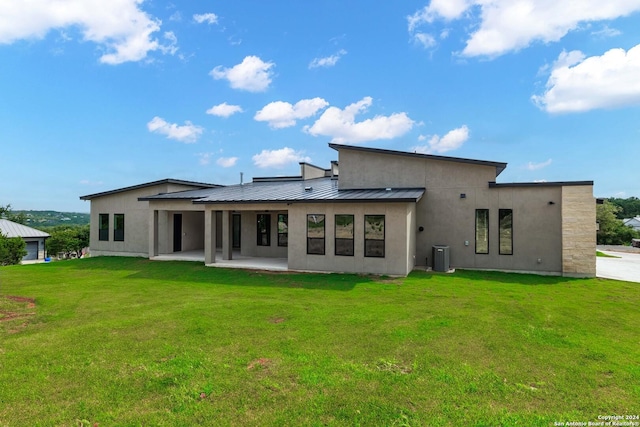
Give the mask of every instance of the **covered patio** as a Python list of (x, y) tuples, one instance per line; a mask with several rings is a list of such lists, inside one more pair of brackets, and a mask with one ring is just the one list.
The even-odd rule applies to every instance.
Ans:
[[(287, 258), (270, 258), (243, 256), (239, 251), (233, 251), (232, 260), (222, 260), (222, 251), (219, 247), (216, 253), (216, 262), (205, 265), (211, 267), (235, 268), (274, 271), (288, 271), (288, 262)], [(167, 254), (157, 255), (149, 259), (159, 261), (188, 261), (205, 262), (205, 254), (204, 250), (191, 250)]]

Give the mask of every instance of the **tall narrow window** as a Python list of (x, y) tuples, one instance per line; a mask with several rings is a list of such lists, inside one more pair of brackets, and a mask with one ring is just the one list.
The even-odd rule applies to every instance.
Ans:
[(284, 247), (288, 246), (288, 214), (278, 214), (278, 246)]
[(513, 255), (513, 216), (512, 209), (499, 209), (499, 253), (502, 255)]
[(335, 255), (350, 256), (354, 256), (354, 215), (344, 215), (335, 215)]
[(114, 214), (114, 241), (124, 241), (125, 231), (125, 214)]
[(365, 224), (365, 257), (385, 257), (385, 215), (365, 215), (364, 220)]
[(478, 254), (489, 254), (489, 209), (476, 209), (475, 230), (475, 252)]
[(257, 214), (257, 246), (270, 246), (270, 240), (271, 218), (271, 214)]
[(307, 214), (307, 254), (312, 254), (325, 255), (325, 215), (321, 214)]
[(102, 241), (108, 241), (109, 239), (109, 214), (99, 214), (99, 240)]

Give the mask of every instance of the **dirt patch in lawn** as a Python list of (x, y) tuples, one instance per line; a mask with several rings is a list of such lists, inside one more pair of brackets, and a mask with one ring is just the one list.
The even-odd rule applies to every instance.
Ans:
[[(28, 326), (25, 320), (35, 315), (36, 314), (34, 310), (36, 308), (35, 299), (26, 297), (16, 296), (0, 296), (0, 323), (6, 325), (1, 329), (5, 329), (9, 333), (16, 333)], [(20, 322), (19, 325), (15, 323)]]

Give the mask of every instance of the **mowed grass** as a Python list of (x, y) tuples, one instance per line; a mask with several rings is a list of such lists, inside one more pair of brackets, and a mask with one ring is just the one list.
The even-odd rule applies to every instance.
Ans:
[(579, 279), (465, 271), (448, 274), (416, 272), (404, 279), (332, 274), (279, 274), (210, 268), (187, 262), (152, 262), (142, 259), (103, 257), (54, 263), (0, 268), (0, 426), (189, 426), (198, 425), (269, 426), (330, 425), (343, 426), (510, 426), (549, 426), (556, 422), (597, 421), (599, 415), (640, 413), (640, 285), (600, 279)]

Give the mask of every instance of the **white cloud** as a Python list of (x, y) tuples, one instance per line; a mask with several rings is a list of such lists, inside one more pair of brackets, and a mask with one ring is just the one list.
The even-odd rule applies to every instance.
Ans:
[(425, 48), (429, 48), (434, 47), (437, 43), (435, 39), (432, 35), (425, 33), (417, 33), (415, 34), (414, 35), (414, 41), (418, 44)]
[(240, 106), (236, 105), (230, 105), (223, 101), (223, 103), (212, 107), (206, 111), (206, 113), (212, 115), (227, 118), (236, 113), (244, 112)]
[(542, 109), (551, 113), (579, 112), (602, 108), (613, 108), (640, 104), (640, 44), (626, 51), (622, 49), (612, 49), (599, 56), (586, 57), (581, 51), (562, 52), (553, 66), (543, 94), (532, 96), (532, 100)]
[(139, 8), (143, 0), (67, 0), (63, 1), (49, 0), (38, 0), (24, 1), (0, 1), (0, 43), (10, 43), (24, 39), (42, 39), (52, 30), (64, 31), (69, 28), (76, 27), (80, 29), (84, 41), (95, 42), (105, 52), (100, 58), (100, 62), (113, 65), (131, 61), (139, 61), (145, 59), (149, 52), (159, 50), (165, 53), (173, 53), (162, 49), (166, 48), (152, 35), (160, 30), (161, 21), (152, 17)]
[(197, 155), (199, 158), (199, 163), (204, 166), (210, 164), (211, 158), (213, 155), (213, 153), (208, 152), (206, 153), (198, 153)]
[(614, 28), (611, 28), (606, 25), (604, 25), (601, 29), (596, 31), (592, 31), (591, 34), (592, 35), (602, 38), (606, 38), (615, 37), (620, 35), (623, 33), (619, 30)]
[[(425, 145), (412, 147), (412, 150), (419, 153), (431, 154), (438, 153), (443, 153), (455, 150), (461, 147), (469, 138), (469, 131), (468, 126), (464, 125), (450, 131), (442, 137), (435, 135), (431, 136), (428, 143)], [(423, 135), (419, 135), (418, 140), (423, 141), (427, 139), (427, 137)]]
[(392, 139), (403, 135), (413, 128), (414, 122), (404, 112), (391, 114), (390, 116), (379, 116), (359, 122), (354, 121), (356, 114), (366, 111), (368, 107), (372, 105), (372, 97), (366, 97), (361, 100), (348, 106), (343, 110), (336, 107), (329, 107), (313, 125), (303, 128), (306, 132), (314, 136), (322, 135), (331, 137), (333, 143), (359, 143), (383, 139)]
[(528, 170), (533, 171), (541, 169), (551, 165), (552, 161), (552, 159), (548, 159), (547, 161), (538, 163), (529, 162), (526, 167)]
[(221, 157), (216, 160), (216, 164), (224, 168), (234, 167), (238, 159), (238, 157), (232, 157), (224, 158), (226, 157)]
[(150, 132), (157, 133), (164, 135), (168, 138), (171, 139), (186, 143), (191, 143), (195, 142), (204, 130), (202, 127), (194, 125), (190, 122), (186, 120), (185, 125), (181, 126), (169, 123), (157, 116), (147, 123), (147, 127)]
[(328, 57), (318, 58), (314, 58), (309, 65), (310, 69), (321, 67), (326, 67), (326, 68), (335, 66), (339, 59), (343, 56), (347, 54), (347, 50), (342, 49), (335, 54)]
[(274, 150), (264, 150), (260, 153), (253, 156), (252, 159), (255, 165), (261, 168), (267, 168), (271, 167), (280, 169), (292, 163), (307, 162), (311, 162), (310, 158), (303, 155), (303, 151), (296, 151), (288, 147), (283, 147), (285, 148)]
[(569, 1), (534, 0), (432, 0), (428, 5), (407, 18), (409, 34), (413, 37), (423, 37), (422, 26), (432, 27), (435, 21), (443, 21), (447, 23), (454, 20), (465, 18), (471, 21), (471, 25), (465, 25), (466, 28), (473, 28), (461, 53), (464, 57), (483, 56), (493, 57), (524, 48), (536, 41), (546, 43), (559, 41), (569, 32), (580, 28), (581, 24), (615, 19), (640, 11), (640, 2), (625, 0), (581, 0), (577, 2)]
[(265, 62), (256, 56), (247, 56), (241, 63), (229, 68), (218, 66), (213, 69), (209, 74), (215, 79), (227, 79), (231, 87), (235, 89), (245, 90), (251, 92), (261, 92), (266, 90), (272, 81), (273, 72), (270, 70), (276, 65), (271, 62)]
[(196, 22), (200, 24), (204, 23), (211, 24), (217, 24), (218, 22), (218, 17), (216, 14), (212, 13), (206, 13), (204, 14), (195, 14), (194, 13), (193, 18)]
[(310, 117), (314, 115), (320, 110), (330, 104), (322, 98), (317, 97), (312, 99), (304, 99), (293, 105), (287, 102), (277, 101), (269, 103), (256, 113), (254, 117), (255, 121), (267, 121), (270, 127), (276, 129), (289, 127), (295, 125), (297, 119), (302, 119)]

